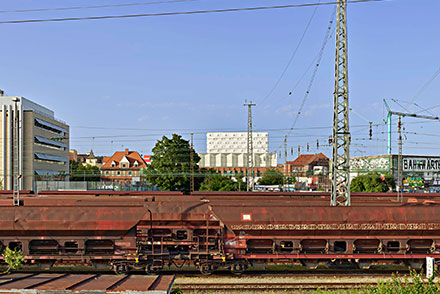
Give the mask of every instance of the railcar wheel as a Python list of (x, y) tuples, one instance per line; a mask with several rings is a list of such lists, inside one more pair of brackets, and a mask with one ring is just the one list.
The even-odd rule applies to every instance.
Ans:
[(40, 261), (39, 263), (38, 261), (38, 265), (40, 269), (44, 270), (48, 270), (52, 268), (55, 262), (56, 261)]
[(120, 263), (118, 264), (114, 264), (113, 267), (113, 271), (118, 275), (124, 275), (128, 273), (129, 269), (127, 265), (125, 264)]
[(145, 272), (148, 274), (157, 274), (161, 271), (162, 267), (156, 266), (155, 266), (152, 264), (147, 264), (145, 268)]
[(357, 264), (359, 268), (359, 269), (366, 270), (370, 269), (371, 265), (372, 262), (368, 260), (359, 260), (357, 263)]
[(406, 260), (405, 264), (415, 270), (420, 270), (424, 268), (425, 261), (421, 259), (415, 259), (407, 261)]
[(214, 272), (214, 268), (212, 264), (206, 263), (204, 263), (199, 266), (199, 269), (203, 276), (204, 275), (210, 275)]
[(319, 263), (317, 260), (301, 260), (301, 264), (307, 268), (308, 269), (316, 269), (318, 267)]
[(243, 274), (246, 270), (247, 268), (247, 264), (243, 262), (235, 262), (231, 267), (231, 273), (235, 275), (239, 275)]

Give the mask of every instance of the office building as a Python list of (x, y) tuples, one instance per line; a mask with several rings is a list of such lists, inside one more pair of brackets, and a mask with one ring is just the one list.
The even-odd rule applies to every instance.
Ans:
[[(207, 134), (207, 153), (198, 154), (201, 158), (199, 165), (200, 168), (214, 169), (223, 174), (230, 175), (234, 175), (241, 172), (245, 174), (247, 165), (247, 132), (213, 132)], [(252, 137), (253, 139), (253, 159), (254, 171), (258, 177), (268, 169), (277, 168), (277, 153), (269, 153), (269, 136), (267, 132), (254, 132)]]
[(15, 96), (3, 96), (3, 91), (0, 91), (0, 109), (1, 113), (0, 126), (1, 135), (0, 140), (0, 178), (3, 189), (10, 190), (14, 190), (16, 179), (21, 190), (35, 190), (35, 181), (45, 179), (58, 180), (64, 180), (68, 178), (69, 168), (69, 127), (66, 123), (56, 119), (53, 111), (29, 100), (23, 97)]

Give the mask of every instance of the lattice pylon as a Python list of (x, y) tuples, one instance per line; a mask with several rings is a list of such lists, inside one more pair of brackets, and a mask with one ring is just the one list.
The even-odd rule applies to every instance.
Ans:
[(350, 143), (349, 122), (348, 92), (347, 35), (346, 12), (346, 0), (338, 0), (337, 10), (336, 44), (335, 67), (335, 80), (334, 103), (333, 131), (332, 142), (333, 151), (332, 154), (332, 178), (331, 201), (331, 206), (350, 206), (350, 179), (349, 168), (350, 160), (349, 147)]

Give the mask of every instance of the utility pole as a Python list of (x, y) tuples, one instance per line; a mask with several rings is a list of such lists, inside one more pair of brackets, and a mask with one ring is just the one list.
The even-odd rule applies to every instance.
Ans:
[(21, 176), (19, 172), (19, 165), (20, 167), (19, 159), (19, 121), (18, 108), (17, 104), (20, 100), (16, 99), (12, 101), (16, 102), (15, 103), (14, 110), (14, 133), (13, 138), (14, 148), (14, 152), (13, 159), (14, 157), (13, 179), (14, 183), (13, 198), (13, 205), (15, 206), (19, 206), (20, 204), (20, 184)]
[(331, 206), (350, 206), (350, 179), (349, 168), (350, 160), (349, 147), (350, 143), (348, 95), (348, 72), (347, 37), (346, 0), (338, 0), (337, 10), (336, 45), (335, 64), (335, 80), (334, 103), (333, 131), (332, 142), (332, 178), (331, 201)]
[(194, 186), (195, 188), (194, 179), (194, 152), (193, 137), (194, 133), (190, 133), (191, 137), (190, 154), (190, 166), (191, 174), (190, 187), (190, 191), (191, 193), (194, 192)]
[(253, 163), (253, 144), (252, 123), (252, 106), (256, 106), (256, 104), (253, 104), (251, 100), (248, 104), (246, 100), (244, 105), (243, 106), (248, 106), (248, 120), (247, 141), (247, 160), (246, 169), (247, 187), (247, 191), (250, 191), (253, 187), (254, 166)]
[(287, 184), (288, 184), (287, 175), (288, 175), (287, 170), (287, 135), (285, 135), (284, 140), (284, 183)]
[(398, 142), (398, 173), (397, 186), (398, 184), (397, 191), (397, 201), (399, 202), (403, 201), (403, 184), (402, 180), (403, 176), (402, 152), (403, 147), (402, 138), (401, 125), (402, 127), (401, 119), (401, 115), (399, 115), (398, 118), (398, 126), (397, 124), (399, 137)]

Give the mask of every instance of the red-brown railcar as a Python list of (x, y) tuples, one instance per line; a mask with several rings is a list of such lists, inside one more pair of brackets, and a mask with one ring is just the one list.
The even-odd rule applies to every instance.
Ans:
[(242, 272), (251, 264), (261, 264), (273, 262), (301, 263), (310, 268), (314, 268), (320, 263), (331, 263), (335, 261), (352, 262), (365, 269), (375, 262), (404, 262), (414, 267), (421, 267), (426, 256), (440, 257), (440, 208), (438, 199), (406, 195), (404, 203), (396, 203), (386, 195), (354, 198), (352, 207), (329, 207), (327, 197), (303, 198), (299, 196), (240, 195), (222, 197), (217, 193), (207, 193), (188, 196), (162, 193), (102, 194), (72, 192), (65, 195), (60, 193), (33, 195), (29, 193), (22, 197), (22, 206), (13, 206), (9, 195), (3, 193), (0, 199), (0, 247), (20, 248), (26, 256), (26, 261), (48, 267), (56, 263), (92, 263), (97, 266), (111, 264), (116, 272), (125, 272), (132, 268), (141, 268), (149, 272), (160, 270), (164, 265), (191, 263), (197, 265), (202, 273), (209, 273), (218, 268), (227, 268), (236, 273)]

